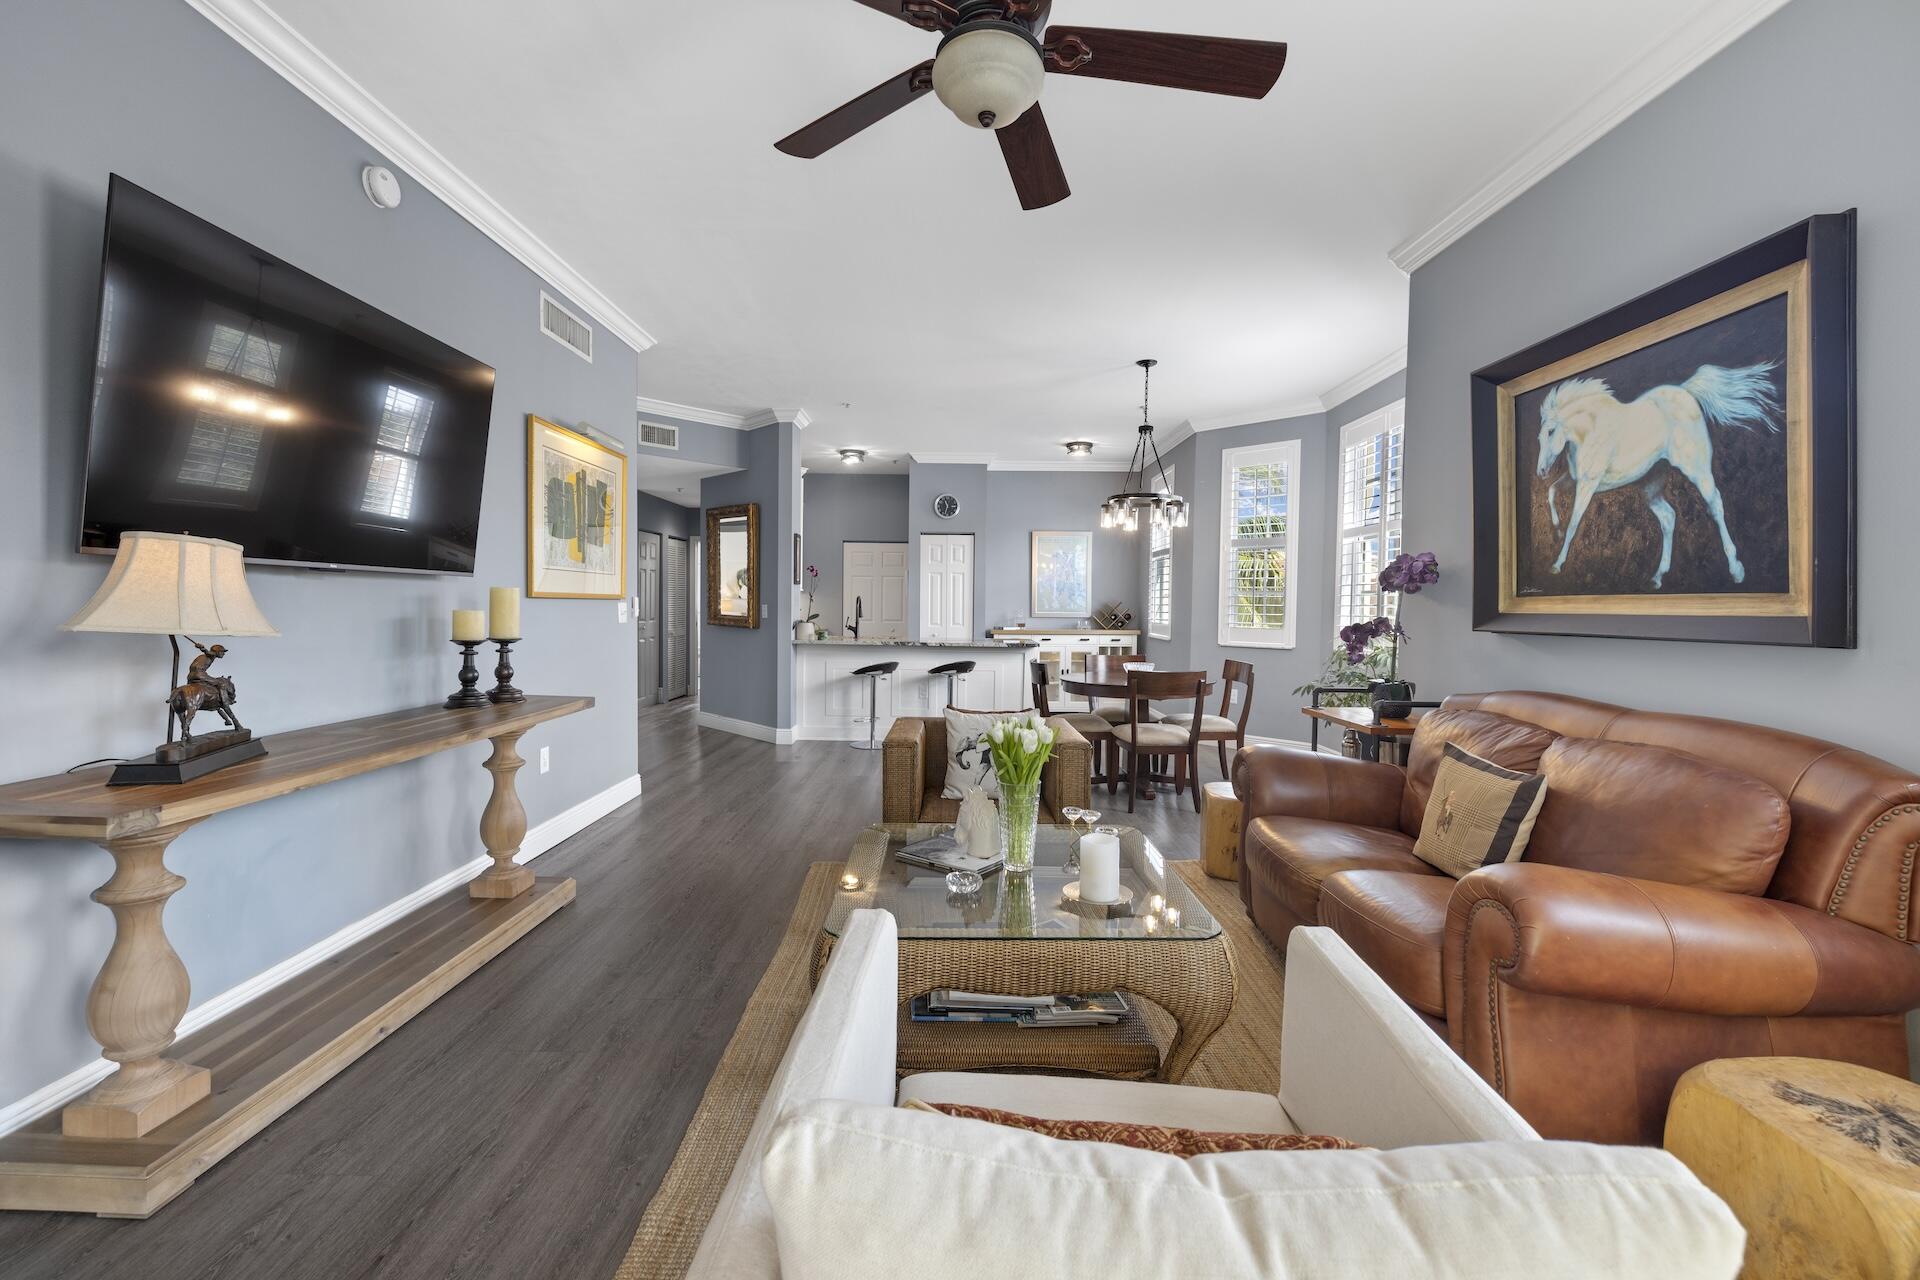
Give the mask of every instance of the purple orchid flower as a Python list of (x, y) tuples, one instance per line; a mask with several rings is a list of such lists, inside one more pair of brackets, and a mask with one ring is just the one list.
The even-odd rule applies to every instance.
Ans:
[(1436, 555), (1430, 551), (1415, 554), (1401, 554), (1381, 571), (1379, 578), (1382, 589), (1390, 593), (1417, 594), (1426, 586), (1439, 582), (1440, 573)]

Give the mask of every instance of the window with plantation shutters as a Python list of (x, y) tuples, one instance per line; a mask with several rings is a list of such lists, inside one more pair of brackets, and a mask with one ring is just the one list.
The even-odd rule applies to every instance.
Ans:
[(1404, 401), (1344, 426), (1341, 433), (1339, 463), (1339, 536), (1336, 552), (1336, 626), (1343, 627), (1395, 612), (1399, 597), (1383, 595), (1377, 578), (1383, 566), (1402, 552)]
[(1219, 640), (1222, 645), (1289, 648), (1294, 646), (1297, 576), (1291, 537), (1301, 518), (1298, 484), (1302, 446), (1295, 440), (1276, 444), (1225, 450), (1222, 457), (1222, 511)]
[[(1172, 639), (1172, 586), (1173, 572), (1172, 531), (1170, 526), (1160, 521), (1150, 521), (1147, 597), (1147, 627), (1150, 638), (1168, 640)], [(1170, 467), (1166, 472), (1168, 492), (1178, 492), (1172, 481), (1173, 472)]]

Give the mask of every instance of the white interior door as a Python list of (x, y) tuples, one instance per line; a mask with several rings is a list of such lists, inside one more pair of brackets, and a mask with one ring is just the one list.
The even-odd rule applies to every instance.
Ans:
[(920, 543), (921, 636), (925, 640), (967, 640), (972, 638), (972, 608), (974, 565), (974, 537), (970, 534), (923, 534)]
[(903, 640), (907, 638), (906, 595), (907, 545), (893, 543), (844, 542), (843, 547), (843, 622), (854, 618), (857, 599), (861, 617), (859, 632), (861, 638)]

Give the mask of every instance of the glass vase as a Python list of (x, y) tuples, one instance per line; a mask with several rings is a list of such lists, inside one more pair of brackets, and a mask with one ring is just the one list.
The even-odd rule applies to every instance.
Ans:
[(1012, 784), (1002, 780), (1000, 784), (999, 820), (1000, 852), (1008, 872), (1015, 874), (1028, 874), (1033, 868), (1040, 795), (1039, 782)]

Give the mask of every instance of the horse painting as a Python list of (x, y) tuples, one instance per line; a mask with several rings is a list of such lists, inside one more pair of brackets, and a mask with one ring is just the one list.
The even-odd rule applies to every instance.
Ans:
[[(1575, 494), (1552, 573), (1562, 572), (1594, 495), (1637, 485), (1662, 534), (1662, 551), (1651, 585), (1659, 591), (1671, 567), (1677, 512), (1664, 494), (1665, 476), (1649, 474), (1664, 460), (1695, 486), (1717, 526), (1732, 581), (1739, 584), (1747, 577), (1713, 471), (1714, 449), (1708, 427), (1781, 433), (1785, 421), (1772, 376), (1778, 364), (1768, 362), (1736, 368), (1703, 364), (1681, 384), (1656, 386), (1628, 404), (1618, 400), (1607, 382), (1595, 377), (1574, 377), (1551, 388), (1540, 409), (1537, 476), (1547, 479), (1564, 453)], [(1561, 524), (1554, 493), (1561, 479), (1548, 488), (1549, 513), (1556, 528)]]

